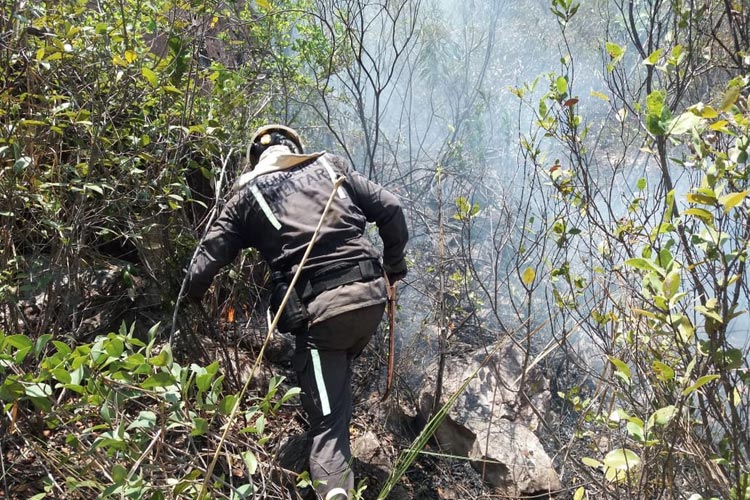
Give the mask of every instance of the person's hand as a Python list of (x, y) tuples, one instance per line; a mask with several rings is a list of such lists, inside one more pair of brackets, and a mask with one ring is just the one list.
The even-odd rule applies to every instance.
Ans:
[(389, 284), (392, 285), (398, 281), (403, 279), (407, 274), (408, 270), (404, 258), (396, 264), (392, 266), (384, 265), (384, 268)]
[(390, 285), (392, 285), (398, 281), (403, 279), (407, 274), (406, 270), (402, 271), (404, 272), (390, 273), (386, 273), (387, 275), (388, 281)]

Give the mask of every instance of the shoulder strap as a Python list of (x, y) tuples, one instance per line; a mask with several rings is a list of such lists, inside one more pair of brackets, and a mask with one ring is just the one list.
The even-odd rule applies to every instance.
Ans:
[[(337, 177), (330, 163), (326, 157), (326, 155), (322, 155), (318, 159), (327, 171), (329, 175), (332, 182), (335, 183)], [(347, 197), (346, 193), (342, 186), (339, 186), (337, 193), (339, 197), (343, 199)]]

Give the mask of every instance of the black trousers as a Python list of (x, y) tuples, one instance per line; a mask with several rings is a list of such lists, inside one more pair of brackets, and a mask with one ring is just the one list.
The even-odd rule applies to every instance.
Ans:
[(349, 428), (352, 412), (352, 393), (351, 386), (352, 362), (363, 350), (376, 330), (383, 316), (385, 304), (377, 304), (338, 315), (313, 326), (307, 334), (297, 337), (294, 366), (302, 392), (301, 397), (302, 404), (309, 417), (312, 446), (310, 454), (310, 473), (313, 480), (322, 482), (315, 488), (317, 494), (323, 499), (329, 491), (338, 488), (348, 491), (354, 488), (354, 478), (350, 468), (351, 456), (349, 436)]

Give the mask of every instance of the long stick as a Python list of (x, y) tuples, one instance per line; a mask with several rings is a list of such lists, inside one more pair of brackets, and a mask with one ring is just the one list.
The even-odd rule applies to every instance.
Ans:
[(395, 281), (393, 284), (388, 287), (389, 341), (388, 368), (387, 372), (386, 389), (381, 400), (384, 401), (389, 397), (391, 391), (393, 378), (395, 354), (395, 323), (396, 301), (396, 289), (397, 285)]
[(209, 480), (217, 462), (222, 447), (226, 439), (243, 397), (247, 390), (262, 359), (268, 343), (273, 333), (276, 328), (291, 293), (294, 289), (309, 256), (323, 224), (325, 218), (331, 206), (338, 189), (345, 182), (345, 177), (338, 177), (334, 183), (333, 189), (322, 213), (320, 219), (297, 269), (289, 285), (289, 288), (283, 299), (269, 328), (263, 344), (258, 355), (251, 371), (242, 389), (238, 395), (228, 419), (210, 464), (207, 470), (199, 493), (197, 497), (198, 500), (203, 500)]

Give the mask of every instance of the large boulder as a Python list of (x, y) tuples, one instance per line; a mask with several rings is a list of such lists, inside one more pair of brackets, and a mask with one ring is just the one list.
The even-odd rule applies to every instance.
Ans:
[[(443, 453), (471, 458), (472, 465), (489, 484), (500, 489), (502, 494), (512, 497), (541, 495), (561, 489), (560, 479), (551, 461), (534, 432), (539, 424), (538, 414), (544, 414), (548, 410), (550, 398), (549, 385), (540, 370), (532, 368), (523, 376), (523, 368), (530, 360), (526, 358), (523, 351), (509, 340), (487, 349), (481, 349), (466, 355), (449, 357), (446, 361), (443, 378), (443, 403), (462, 386), (465, 380), (478, 370), (433, 436)], [(424, 419), (429, 419), (433, 406), (438, 365), (434, 364), (429, 368), (419, 395), (419, 411)]]

